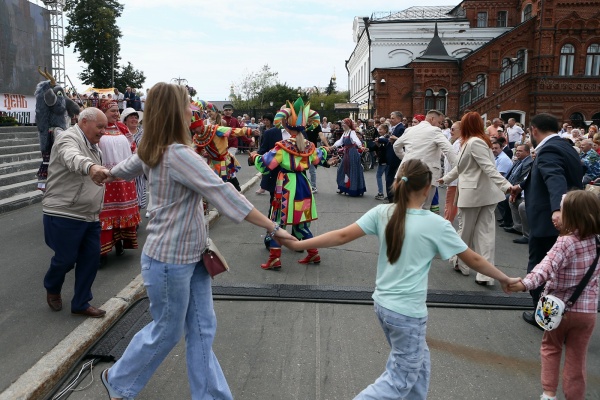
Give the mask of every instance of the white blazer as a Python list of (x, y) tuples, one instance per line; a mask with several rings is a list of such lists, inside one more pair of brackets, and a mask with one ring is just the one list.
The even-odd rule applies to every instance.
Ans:
[[(444, 135), (439, 127), (434, 127), (428, 121), (423, 121), (419, 124), (409, 128), (394, 142), (393, 149), (396, 155), (403, 160), (401, 164), (411, 159), (418, 159), (427, 164), (433, 174), (432, 185), (437, 186), (442, 173), (441, 162), (441, 157), (442, 153), (447, 157), (453, 168), (456, 164), (457, 158), (451, 144)], [(399, 167), (396, 178), (400, 170)]]
[(463, 146), (456, 166), (447, 174), (442, 178), (445, 184), (451, 182), (457, 178), (459, 178), (457, 190), (457, 203), (458, 207), (480, 207), (495, 204), (505, 199), (505, 193), (509, 190), (512, 185), (500, 174), (496, 168), (493, 153), (486, 143), (482, 139), (475, 137), (471, 137)]

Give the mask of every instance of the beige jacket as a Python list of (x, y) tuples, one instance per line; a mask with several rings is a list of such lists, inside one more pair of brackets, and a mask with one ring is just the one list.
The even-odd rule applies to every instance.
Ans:
[(445, 183), (449, 183), (459, 178), (456, 195), (458, 207), (478, 207), (490, 205), (497, 203), (505, 199), (505, 193), (510, 189), (511, 185), (496, 169), (494, 158), (492, 151), (482, 139), (473, 137), (466, 142), (459, 153), (457, 166), (442, 178)]
[[(456, 165), (457, 158), (451, 144), (443, 134), (440, 128), (432, 126), (429, 122), (424, 121), (413, 127), (407, 128), (403, 135), (398, 138), (393, 144), (393, 148), (396, 155), (405, 162), (411, 159), (418, 159), (426, 163), (432, 172), (432, 185), (437, 186), (442, 173), (441, 162), (441, 157), (442, 153), (447, 157), (453, 167)], [(401, 171), (399, 167), (397, 174)]]
[(104, 187), (96, 185), (87, 174), (93, 164), (102, 165), (101, 153), (97, 146), (91, 145), (85, 138), (79, 127), (73, 126), (59, 135), (52, 148), (48, 170), (48, 178), (42, 203), (44, 214), (80, 220), (88, 222), (98, 221), (103, 202), (104, 192)]

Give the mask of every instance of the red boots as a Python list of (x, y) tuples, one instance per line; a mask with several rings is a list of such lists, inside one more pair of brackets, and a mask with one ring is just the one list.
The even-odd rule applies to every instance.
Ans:
[(321, 262), (320, 257), (318, 253), (318, 249), (307, 249), (308, 255), (304, 258), (300, 260), (298, 260), (298, 263), (303, 264), (307, 264), (312, 263), (317, 264)]
[(269, 258), (266, 263), (262, 264), (261, 263), (261, 268), (264, 269), (280, 269), (281, 267), (281, 263), (280, 259), (281, 255), (281, 248), (270, 248), (270, 253)]

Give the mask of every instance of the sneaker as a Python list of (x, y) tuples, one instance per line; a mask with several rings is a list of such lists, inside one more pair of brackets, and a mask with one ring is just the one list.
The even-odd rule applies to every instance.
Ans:
[(388, 200), (387, 198), (383, 200), (383, 204), (389, 204), (390, 203), (389, 198)]
[(384, 197), (383, 193), (378, 193), (375, 197), (376, 200), (383, 200), (384, 198)]
[(317, 193), (318, 191), (316, 187), (313, 187), (312, 189), (312, 193)]
[(540, 396), (540, 400), (555, 400), (558, 398), (554, 396), (554, 397), (549, 396), (545, 394), (543, 394)]

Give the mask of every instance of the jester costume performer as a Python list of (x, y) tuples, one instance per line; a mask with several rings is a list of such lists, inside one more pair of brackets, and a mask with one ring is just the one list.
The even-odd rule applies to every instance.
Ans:
[[(279, 166), (280, 171), (277, 177), (274, 198), (271, 206), (270, 217), (274, 223), (281, 226), (292, 225), (292, 234), (300, 240), (312, 238), (310, 222), (317, 219), (316, 204), (306, 172), (309, 168), (309, 164), (327, 166), (328, 153), (324, 147), (317, 148), (303, 136), (306, 129), (313, 129), (320, 124), (320, 117), (315, 111), (311, 110), (309, 102), (306, 106), (300, 97), (293, 105), (288, 100), (287, 107), (280, 110), (275, 116), (274, 123), (278, 128), (283, 128), (289, 133), (290, 137), (276, 143), (275, 147), (263, 155), (251, 154), (254, 164), (261, 173), (266, 174)], [(271, 237), (270, 246), (270, 255), (268, 261), (260, 266), (264, 269), (281, 269), (281, 245)], [(320, 259), (317, 249), (309, 249), (306, 257), (297, 261), (302, 264), (319, 263)]]
[(230, 128), (225, 126), (213, 125), (207, 125), (202, 118), (202, 110), (210, 109), (213, 105), (200, 100), (194, 103), (192, 121), (190, 127), (193, 137), (193, 143), (196, 149), (196, 152), (205, 158), (208, 164), (223, 181), (232, 183), (237, 190), (241, 191), (239, 183), (236, 177), (236, 173), (241, 167), (237, 159), (227, 151), (228, 147), (228, 137), (233, 136), (237, 137), (244, 136), (251, 137), (253, 131), (249, 128)]
[[(99, 217), (101, 224), (101, 257), (105, 256), (115, 247), (118, 256), (122, 255), (125, 249), (138, 249), (137, 228), (141, 220), (138, 206), (136, 186), (134, 181), (127, 181), (118, 178), (112, 182), (105, 184), (105, 191), (103, 207)], [(117, 120), (111, 121), (110, 117), (105, 132), (99, 143), (103, 158), (103, 166), (109, 169), (131, 156), (136, 149), (136, 144), (132, 135), (124, 124)], [(118, 114), (118, 105), (115, 100), (100, 102), (100, 109), (104, 112), (114, 111)]]

